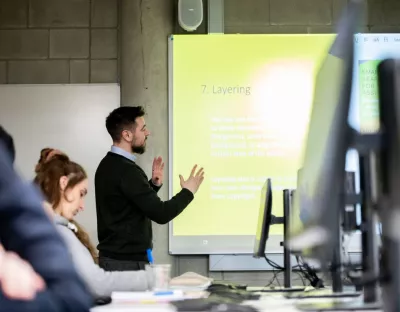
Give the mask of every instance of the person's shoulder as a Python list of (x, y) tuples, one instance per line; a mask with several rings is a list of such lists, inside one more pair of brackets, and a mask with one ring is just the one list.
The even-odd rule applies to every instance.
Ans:
[(112, 154), (111, 152), (107, 152), (107, 153), (101, 160), (99, 164), (99, 166), (103, 165), (110, 161), (112, 161), (113, 157), (112, 159)]
[(71, 229), (69, 229), (66, 225), (60, 224), (56, 224), (56, 228), (59, 233), (62, 237), (68, 246), (70, 246), (73, 244), (77, 244), (75, 243), (80, 241), (78, 239)]
[(56, 226), (59, 233), (63, 239), (65, 243), (66, 244), (70, 254), (75, 254), (73, 255), (78, 256), (87, 252), (88, 252), (86, 248), (81, 242), (73, 231), (68, 226), (61, 224), (57, 224)]
[(132, 167), (136, 166), (135, 162), (132, 161), (123, 156), (112, 152), (108, 152), (104, 158), (101, 161), (99, 165), (99, 167), (101, 166), (105, 167), (106, 166), (113, 166), (113, 167), (117, 166)]
[(73, 235), (72, 231), (65, 225), (62, 224), (56, 223), (56, 228), (59, 233), (63, 236), (69, 236)]
[(96, 175), (109, 175), (119, 171), (115, 169), (126, 167), (130, 165), (122, 158), (122, 157), (118, 155), (111, 152), (108, 152), (103, 158), (100, 162), (96, 170), (95, 176)]
[(108, 157), (109, 151), (100, 161), (96, 170), (96, 174), (97, 172), (97, 171), (106, 165)]

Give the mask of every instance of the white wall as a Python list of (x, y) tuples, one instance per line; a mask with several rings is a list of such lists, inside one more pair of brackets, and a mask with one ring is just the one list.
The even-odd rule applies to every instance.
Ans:
[(16, 147), (16, 168), (25, 179), (32, 179), (34, 175), (34, 167), (39, 158), (40, 150), (45, 147), (52, 147), (60, 149), (69, 155), (71, 159), (82, 165), (87, 172), (89, 179), (89, 191), (86, 201), (86, 208), (77, 218), (89, 233), (93, 241), (97, 244), (97, 235), (94, 188), (94, 175), (98, 164), (110, 148), (112, 143), (105, 127), (105, 118), (111, 111), (120, 106), (120, 93), (119, 86), (115, 84), (82, 84), (78, 85), (0, 85), (0, 124), (13, 136)]

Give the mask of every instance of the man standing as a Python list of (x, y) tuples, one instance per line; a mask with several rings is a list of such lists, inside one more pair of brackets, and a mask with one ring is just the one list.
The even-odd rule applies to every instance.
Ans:
[(204, 178), (203, 168), (198, 169), (194, 166), (188, 179), (184, 180), (180, 175), (181, 191), (168, 201), (161, 201), (157, 194), (163, 183), (163, 172), (164, 164), (161, 157), (153, 159), (152, 178), (148, 180), (146, 174), (135, 162), (136, 154), (143, 154), (145, 150), (147, 137), (151, 134), (146, 127), (144, 116), (145, 114), (143, 107), (129, 107), (125, 106), (116, 109), (110, 113), (106, 120), (106, 128), (113, 141), (111, 149), (99, 164), (95, 177), (96, 208), (97, 214), (99, 263), (102, 268), (109, 271), (142, 270), (150, 260), (147, 255), (152, 248), (152, 221), (162, 225), (171, 221), (183, 211), (193, 199)]

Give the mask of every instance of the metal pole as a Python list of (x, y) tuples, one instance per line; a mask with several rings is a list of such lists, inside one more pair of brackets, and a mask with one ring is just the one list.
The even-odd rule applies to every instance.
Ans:
[(283, 192), (283, 199), (284, 217), (283, 215), (284, 221), (283, 223), (284, 227), (284, 237), (283, 241), (284, 255), (284, 287), (287, 288), (291, 288), (292, 286), (292, 274), (291, 255), (290, 250), (287, 246), (285, 242), (287, 241), (288, 237), (289, 226), (290, 218), (290, 210), (291, 202), (290, 197), (291, 195), (289, 190), (285, 189)]
[(208, 34), (224, 34), (224, 0), (208, 0)]
[[(362, 238), (362, 260), (363, 272), (365, 276), (367, 275), (378, 276), (379, 272), (379, 259), (377, 250), (376, 233), (376, 223), (375, 223), (373, 207), (374, 201), (374, 185), (373, 176), (374, 170), (371, 168), (374, 163), (371, 159), (373, 155), (371, 152), (369, 155), (365, 155), (360, 156), (360, 190), (362, 195), (361, 214), (362, 224), (361, 222)], [(365, 303), (370, 303), (377, 302), (378, 296), (377, 289), (378, 291), (378, 281), (365, 285), (363, 291)]]

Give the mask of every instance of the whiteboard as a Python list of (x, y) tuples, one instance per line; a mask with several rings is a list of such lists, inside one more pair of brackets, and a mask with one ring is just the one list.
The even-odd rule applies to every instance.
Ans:
[(88, 174), (89, 182), (89, 188), (85, 203), (85, 210), (78, 215), (77, 219), (88, 232), (93, 242), (97, 244), (97, 229), (94, 186), (94, 174), (99, 163), (110, 148), (112, 141), (105, 127), (105, 118), (112, 110), (120, 106), (120, 87), (116, 84), (81, 84), (77, 85), (0, 85), (0, 124), (13, 136), (16, 149), (16, 168), (24, 179), (32, 180), (34, 176), (34, 167), (38, 160), (41, 149), (45, 147), (53, 147), (61, 150), (68, 154), (71, 159), (82, 165)]
[[(293, 114), (304, 127), (295, 129), (300, 133), (307, 126), (307, 101), (312, 102), (315, 70), (331, 44), (334, 34), (307, 35), (235, 35), (207, 36), (173, 35), (168, 38), (169, 120), (169, 192), (170, 198), (180, 190), (178, 174), (190, 169), (192, 161), (202, 165), (206, 171), (206, 179), (189, 207), (169, 224), (169, 253), (175, 255), (198, 254), (209, 254), (211, 262), (213, 255), (252, 255), (258, 215), (260, 191), (266, 178), (271, 178), (273, 185), (273, 214), (279, 216), (283, 214), (283, 201), (282, 190), (296, 188), (298, 164), (294, 158), (290, 160), (292, 152), (301, 156), (301, 148), (293, 138), (294, 132), (281, 121), (287, 119), (287, 109), (294, 110), (294, 104), (299, 115)], [(283, 225), (272, 225), (265, 251), (269, 254), (282, 254)], [(287, 77), (287, 62), (293, 62), (293, 77), (299, 77), (290, 82), (295, 90), (301, 90), (301, 105), (297, 98), (282, 97), (283, 93), (276, 90), (287, 90), (289, 81), (276, 78), (276, 74), (282, 70), (282, 77)], [(304, 43), (292, 54), (280, 55), (277, 51), (279, 44), (285, 45), (288, 39)], [(347, 154), (346, 169), (359, 175), (358, 156), (357, 151), (351, 150)], [(227, 270), (247, 268), (251, 270), (257, 268), (245, 257), (236, 257), (232, 266), (226, 266)], [(287, 165), (279, 164), (279, 157), (273, 157), (275, 145), (289, 147), (292, 151), (283, 156)], [(358, 100), (353, 97), (349, 119), (352, 126), (358, 123), (359, 115)], [(361, 251), (360, 234), (356, 233), (349, 239), (348, 250), (354, 252)], [(240, 57), (218, 53), (223, 50), (227, 47), (247, 47)], [(254, 149), (248, 147), (248, 142), (236, 138), (247, 137), (249, 142), (258, 136), (261, 129), (266, 139), (251, 143)], [(196, 57), (197, 46), (208, 46), (200, 64)], [(250, 120), (256, 120), (262, 115), (260, 125), (268, 125), (257, 130), (240, 130), (236, 133), (233, 129), (254, 129), (258, 126)], [(252, 157), (256, 155), (267, 154), (272, 147), (272, 156)], [(354, 95), (357, 91), (358, 79), (354, 79)], [(299, 88), (299, 78), (306, 84)], [(228, 263), (228, 256), (222, 261), (218, 264)], [(276, 48), (273, 52), (267, 49), (272, 45)], [(230, 75), (225, 69), (230, 68)], [(302, 69), (294, 69), (299, 65)], [(265, 83), (270, 85), (267, 89)]]

